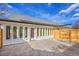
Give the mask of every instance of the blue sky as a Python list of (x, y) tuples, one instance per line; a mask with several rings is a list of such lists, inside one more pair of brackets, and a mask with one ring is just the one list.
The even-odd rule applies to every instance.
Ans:
[[(49, 19), (49, 17), (53, 16), (59, 13), (59, 10), (60, 12), (63, 8), (64, 9), (68, 8), (71, 4), (63, 4), (65, 3), (61, 4), (56, 3), (54, 4), (55, 3), (50, 4), (46, 3), (37, 3), (33, 4), (35, 3), (22, 4), (18, 3), (20, 4), (15, 3), (17, 4), (9, 4), (15, 8), (19, 9), (21, 11), (17, 11), (24, 15), (27, 15), (40, 18), (45, 19)], [(16, 11), (16, 13), (17, 13), (17, 12)], [(47, 17), (46, 18), (46, 16), (47, 16)]]
[[(0, 7), (1, 10), (1, 6), (2, 6), (2, 9), (5, 9), (5, 6), (8, 10), (9, 11), (5, 14), (19, 14), (27, 16), (30, 16), (44, 20), (45, 20), (49, 21), (53, 23), (66, 24), (70, 24), (74, 22), (75, 20), (72, 19), (78, 19), (79, 14), (78, 16), (79, 8), (79, 6), (78, 8), (79, 4), (69, 3), (10, 3), (8, 4), (4, 4), (4, 7), (1, 5)], [(77, 16), (73, 16), (76, 14), (77, 14)]]

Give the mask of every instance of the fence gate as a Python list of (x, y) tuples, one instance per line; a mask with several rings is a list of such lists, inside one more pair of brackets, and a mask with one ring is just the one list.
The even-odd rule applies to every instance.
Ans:
[(1, 28), (0, 30), (0, 48), (2, 48), (3, 44), (3, 33), (2, 35), (3, 30)]

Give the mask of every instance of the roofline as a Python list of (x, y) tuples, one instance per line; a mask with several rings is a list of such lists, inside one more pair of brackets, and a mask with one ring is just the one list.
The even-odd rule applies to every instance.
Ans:
[(39, 23), (28, 21), (20, 21), (14, 20), (4, 19), (0, 19), (0, 21), (14, 22), (19, 23), (30, 24), (40, 25), (47, 26), (52, 26), (56, 27), (56, 25), (48, 24)]

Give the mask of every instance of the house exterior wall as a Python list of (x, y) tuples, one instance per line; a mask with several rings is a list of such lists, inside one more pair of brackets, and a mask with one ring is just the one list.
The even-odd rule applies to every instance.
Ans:
[[(16, 44), (17, 43), (28, 42), (32, 40), (37, 40), (48, 39), (52, 39), (54, 37), (52, 35), (38, 36), (37, 35), (37, 28), (42, 28), (47, 29), (45, 28), (53, 29), (53, 27), (51, 26), (45, 26), (41, 25), (29, 24), (20, 23), (12, 22), (0, 21), (0, 23), (3, 28), (3, 45)], [(10, 40), (6, 40), (6, 34), (7, 36), (6, 31), (6, 27), (7, 25), (11, 27), (10, 34), (11, 38), (10, 36)], [(16, 26), (17, 28), (17, 38), (15, 40), (13, 37), (13, 27)], [(22, 38), (19, 37), (19, 27), (23, 27), (23, 34)], [(36, 29), (34, 31), (34, 38), (32, 38), (30, 37), (31, 31), (30, 32), (31, 28), (32, 28)], [(27, 30), (27, 35), (29, 36), (25, 37), (24, 38), (25, 31), (24, 33), (25, 30), (24, 29), (25, 27), (29, 28)], [(42, 32), (43, 34), (43, 29)], [(38, 32), (40, 33), (40, 31)], [(52, 32), (53, 32), (53, 31), (52, 30)], [(39, 34), (39, 35), (40, 35), (41, 34)]]

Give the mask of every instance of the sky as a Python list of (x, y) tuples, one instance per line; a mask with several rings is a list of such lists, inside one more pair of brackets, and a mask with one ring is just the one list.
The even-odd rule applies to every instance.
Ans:
[[(0, 17), (4, 17), (5, 16), (5, 17), (9, 17), (10, 14), (20, 14), (25, 16), (29, 16), (43, 20), (46, 20), (55, 24), (71, 24), (77, 20), (79, 19), (79, 4), (69, 3), (9, 3), (5, 4), (0, 4), (0, 11), (3, 13), (0, 13), (1, 14), (4, 16), (1, 16)], [(4, 13), (5, 15), (3, 15)]]

